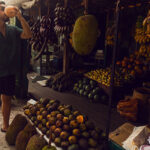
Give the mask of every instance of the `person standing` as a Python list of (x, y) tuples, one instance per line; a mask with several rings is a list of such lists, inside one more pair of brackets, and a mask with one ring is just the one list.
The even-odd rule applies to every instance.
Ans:
[(0, 93), (2, 105), (1, 104), (2, 108), (3, 122), (1, 129), (2, 132), (6, 132), (9, 126), (9, 121), (11, 109), (11, 101), (13, 94), (14, 96), (15, 88), (15, 75), (18, 69), (17, 66), (19, 62), (19, 58), (18, 60), (19, 54), (19, 48), (20, 40), (23, 39), (28, 39), (32, 37), (32, 32), (31, 34), (30, 28), (28, 24), (21, 14), (20, 10), (16, 7), (15, 11), (15, 15), (18, 19), (20, 22), (22, 26), (22, 29), (19, 28), (15, 26), (11, 26), (6, 24), (7, 21), (9, 21), (9, 17), (5, 14), (4, 9), (5, 11), (5, 2), (0, 0)]

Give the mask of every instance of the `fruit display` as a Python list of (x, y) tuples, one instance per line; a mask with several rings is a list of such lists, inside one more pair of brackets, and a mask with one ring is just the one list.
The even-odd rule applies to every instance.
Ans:
[(75, 82), (73, 90), (76, 94), (77, 93), (82, 96), (89, 97), (87, 98), (91, 99), (92, 102), (101, 102), (107, 104), (109, 99), (108, 95), (105, 93), (103, 89), (99, 87), (97, 82), (96, 81), (85, 78), (81, 79), (83, 80), (79, 80), (76, 84)]
[[(104, 85), (108, 87), (110, 86), (111, 76), (111, 68), (107, 68), (105, 69), (100, 69), (94, 70), (85, 74), (85, 76), (93, 80), (97, 81), (97, 82), (102, 84), (103, 85)], [(115, 73), (115, 79), (114, 77), (115, 82), (115, 86), (122, 86), (123, 84), (124, 78), (121, 72), (117, 71)]]
[(5, 137), (8, 144), (11, 145), (15, 145), (16, 139), (19, 132), (24, 129), (24, 128), (27, 124), (27, 120), (26, 117), (22, 116), (24, 115), (19, 114), (17, 115), (16, 115), (14, 119), (10, 125), (6, 133), (6, 137)]
[(66, 7), (65, 9), (65, 7), (60, 4), (62, 3), (57, 3), (56, 6), (55, 11), (54, 9), (55, 13), (55, 20), (54, 18), (55, 25), (54, 29), (57, 34), (69, 34), (71, 33), (73, 28), (72, 25), (74, 22), (74, 17), (72, 9), (70, 7)]
[(139, 16), (137, 20), (136, 26), (135, 41), (140, 44), (139, 55), (144, 57), (146, 58), (150, 57), (150, 47), (149, 49), (150, 43), (150, 38), (146, 30), (145, 26), (143, 26), (143, 22), (144, 18), (141, 16)]
[(148, 36), (147, 35), (145, 28), (143, 26), (143, 22), (144, 18), (141, 16), (140, 15), (137, 19), (136, 26), (136, 32), (135, 37), (135, 41), (140, 44), (145, 44), (150, 42), (150, 37)]
[(42, 46), (43, 41), (44, 43), (44, 39), (42, 39), (40, 32), (40, 28), (41, 24), (40, 26), (40, 20), (37, 20), (33, 26), (31, 27), (32, 37), (29, 41), (29, 42), (32, 46), (35, 51), (40, 51), (40, 50)]
[(28, 142), (33, 135), (36, 134), (36, 130), (34, 126), (32, 126), (29, 122), (22, 131), (21, 130), (17, 136), (16, 141), (16, 142), (15, 146), (16, 150), (26, 150), (26, 145), (27, 147)]
[(32, 37), (29, 41), (33, 48), (33, 50), (38, 51), (40, 51), (43, 45), (45, 39), (47, 39), (47, 43), (51, 44), (52, 42), (52, 44), (57, 42), (56, 34), (55, 33), (53, 29), (54, 25), (54, 23), (50, 17), (50, 14), (47, 15), (42, 17), (40, 21), (39, 19), (31, 28), (32, 33)]
[(118, 103), (117, 108), (117, 110), (120, 115), (128, 120), (132, 121), (136, 121), (137, 120), (138, 106), (138, 99), (133, 99), (133, 98), (131, 99), (122, 100)]
[(66, 105), (62, 104), (57, 100), (44, 99), (40, 99), (35, 105), (28, 105), (24, 107), (24, 111), (25, 115), (27, 115), (38, 129), (45, 135), (49, 138), (51, 135), (51, 141), (56, 144), (55, 145), (64, 149), (68, 149), (71, 150), (75, 148), (78, 150), (90, 148), (92, 149), (92, 148), (96, 149), (97, 148), (103, 143), (105, 138), (103, 132), (98, 128), (90, 121), (89, 121), (88, 117), (84, 115), (77, 110), (75, 109), (70, 105)]
[(46, 144), (46, 142), (43, 137), (40, 137), (39, 135), (35, 135), (31, 137), (27, 145), (26, 150), (42, 150), (42, 149)]
[(95, 46), (98, 36), (99, 32), (98, 27), (98, 23), (95, 17), (96, 16), (90, 15), (84, 15), (86, 16), (82, 16), (77, 19), (74, 26), (72, 39), (73, 43), (73, 47), (77, 54), (78, 53), (80, 55), (87, 55), (91, 53)]
[(72, 88), (75, 82), (82, 77), (82, 74), (81, 74), (77, 72), (69, 72), (68, 74), (64, 74), (61, 72), (57, 74), (50, 78), (47, 82), (47, 86), (53, 89), (54, 90), (61, 92), (68, 90), (72, 90)]

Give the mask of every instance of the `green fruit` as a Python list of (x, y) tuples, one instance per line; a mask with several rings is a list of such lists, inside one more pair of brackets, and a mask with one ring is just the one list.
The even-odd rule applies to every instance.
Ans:
[(45, 127), (47, 121), (45, 120), (47, 119), (42, 119), (42, 123)]
[(84, 91), (82, 88), (79, 92), (81, 96), (82, 94), (83, 96)]
[(84, 78), (83, 81), (84, 84), (88, 84), (89, 82), (90, 81), (86, 78)]
[(6, 133), (6, 140), (9, 145), (15, 145), (16, 139), (19, 132), (24, 129), (24, 128), (27, 124), (27, 119), (23, 116), (19, 114), (17, 115), (16, 115), (14, 119), (10, 125)]
[(91, 137), (88, 141), (88, 144), (92, 147), (96, 147), (97, 146), (97, 142), (93, 139)]
[(98, 101), (100, 99), (99, 95), (94, 95), (94, 101)]
[(85, 90), (88, 91), (90, 90), (90, 86), (88, 85), (86, 85)]
[(75, 82), (74, 87), (78, 87), (78, 83), (76, 83)]
[(82, 88), (82, 84), (79, 84), (79, 88), (81, 89)]
[(77, 87), (76, 92), (79, 93), (80, 88), (78, 88)]
[(26, 150), (40, 150), (46, 145), (46, 141), (41, 137), (39, 135), (35, 135), (31, 137), (27, 145)]
[(70, 146), (69, 145), (68, 150), (80, 150), (78, 145), (76, 144), (74, 144)]
[(78, 80), (80, 81), (77, 83), (82, 84), (82, 80)]
[(96, 84), (96, 81), (90, 80), (90, 85), (92, 86), (96, 86), (97, 82)]
[(82, 133), (82, 136), (85, 138), (89, 138), (90, 136), (90, 134), (89, 133), (85, 131), (85, 132)]
[(93, 99), (93, 94), (91, 93), (89, 93), (88, 96), (89, 99)]
[(73, 90), (74, 91), (76, 92), (78, 88), (76, 87), (74, 87)]
[(64, 111), (64, 115), (67, 116), (69, 116), (71, 114), (71, 110), (69, 109), (65, 109)]
[(43, 147), (42, 150), (57, 150), (56, 147), (47, 145)]
[(87, 97), (88, 95), (88, 91), (84, 91), (83, 95)]
[(86, 55), (91, 53), (95, 46), (97, 40), (98, 34), (98, 23), (96, 19), (93, 15), (87, 15), (79, 17), (75, 23), (74, 29), (73, 32), (73, 38), (72, 36), (73, 42), (73, 46), (75, 51), (80, 55)]

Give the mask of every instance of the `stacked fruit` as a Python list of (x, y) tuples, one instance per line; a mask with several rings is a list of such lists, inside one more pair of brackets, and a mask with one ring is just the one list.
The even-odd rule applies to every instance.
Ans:
[(107, 104), (109, 99), (107, 95), (102, 88), (99, 87), (97, 82), (96, 81), (85, 78), (81, 79), (83, 80), (79, 80), (76, 84), (75, 82), (73, 90), (76, 93), (80, 94), (79, 95), (87, 97), (93, 101), (91, 102), (101, 102)]
[(67, 148), (70, 150), (76, 148), (76, 150), (84, 149), (97, 148), (102, 144), (104, 139), (104, 135), (100, 129), (95, 127), (93, 123), (89, 121), (87, 117), (83, 115), (78, 111), (73, 109), (72, 106), (68, 105), (64, 105), (60, 104), (58, 100), (41, 99), (37, 104), (33, 105), (25, 106), (24, 108), (24, 112), (32, 121), (42, 132), (42, 133), (47, 135), (48, 139), (51, 134), (51, 140), (57, 145), (55, 146), (61, 147), (65, 149)]
[(73, 29), (73, 26), (72, 26), (74, 22), (74, 16), (71, 8), (67, 7), (66, 8), (64, 7), (59, 3), (56, 4), (55, 12), (55, 16), (54, 23), (55, 21), (55, 26), (54, 30), (55, 30), (57, 34), (70, 34)]
[[(96, 82), (103, 84), (101, 85), (110, 86), (111, 74), (111, 69), (109, 68), (105, 68), (107, 69), (100, 69), (94, 70), (85, 74), (85, 76), (93, 80), (98, 81)], [(123, 84), (123, 79), (124, 79), (122, 75), (119, 71), (116, 71), (114, 81), (115, 79), (115, 85), (118, 86), (122, 86)]]
[(141, 16), (139, 16), (136, 23), (136, 28), (135, 41), (140, 44), (145, 44), (150, 42), (150, 40), (149, 35), (148, 37), (146, 31), (143, 27), (143, 17)]
[(67, 74), (63, 74), (63, 72), (60, 72), (58, 73), (52, 77), (47, 81), (47, 86), (53, 89), (54, 90), (61, 92), (68, 90), (72, 90), (72, 88), (75, 82), (82, 77), (82, 74), (81, 74), (77, 72), (71, 72)]
[(124, 58), (122, 61), (118, 61), (117, 64), (118, 68), (119, 66), (120, 68), (125, 75), (131, 75), (133, 77), (139, 76), (147, 72), (149, 68), (148, 69), (148, 64), (146, 64), (145, 59), (144, 59), (140, 57), (138, 52), (137, 51), (134, 55), (130, 55), (130, 57), (129, 58), (125, 57)]

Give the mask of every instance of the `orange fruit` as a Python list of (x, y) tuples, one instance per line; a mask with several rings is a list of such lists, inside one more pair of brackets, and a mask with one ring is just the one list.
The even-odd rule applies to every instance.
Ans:
[(128, 65), (128, 69), (131, 69), (133, 67), (130, 65)]
[(135, 76), (136, 73), (133, 69), (130, 74), (133, 76)]

